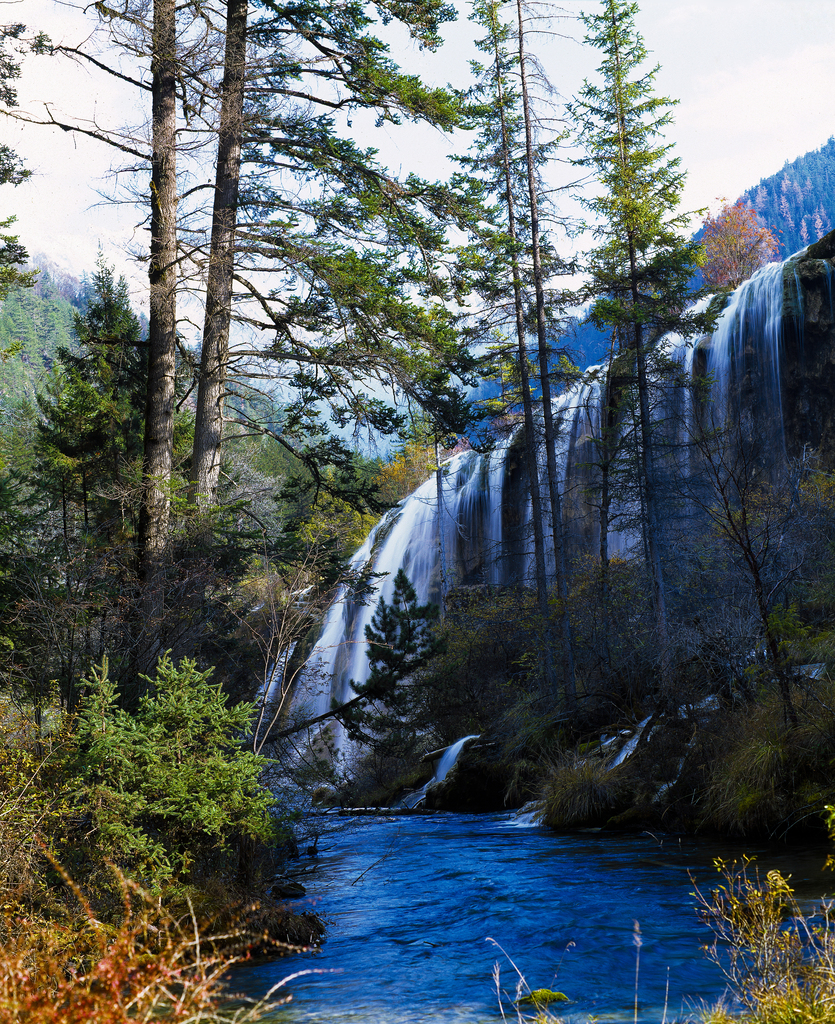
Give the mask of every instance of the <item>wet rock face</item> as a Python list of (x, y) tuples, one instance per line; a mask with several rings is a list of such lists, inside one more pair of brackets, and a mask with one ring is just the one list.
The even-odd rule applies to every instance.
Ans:
[[(781, 369), (782, 403), (787, 456), (791, 459), (801, 459), (810, 449), (816, 451), (823, 469), (835, 467), (835, 294), (835, 232), (831, 232), (808, 250), (805, 257), (786, 267), (784, 275), (783, 354)], [(827, 258), (815, 258), (814, 252), (833, 254)]]
[(508, 789), (512, 772), (511, 766), (502, 761), (496, 744), (475, 744), (464, 749), (457, 762), (443, 781), (428, 788), (426, 799), (427, 808), (459, 812), (488, 812), (503, 811), (521, 804), (521, 800), (508, 799)]
[(831, 259), (835, 258), (835, 230), (833, 230), (819, 240), (808, 247), (806, 255), (810, 259)]

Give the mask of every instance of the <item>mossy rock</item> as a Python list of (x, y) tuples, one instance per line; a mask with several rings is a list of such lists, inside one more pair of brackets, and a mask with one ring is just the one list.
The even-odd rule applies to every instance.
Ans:
[(601, 748), (601, 740), (596, 740), (580, 743), (576, 749), (579, 754), (584, 755)]
[(806, 258), (813, 259), (832, 259), (835, 255), (835, 230), (833, 230), (811, 245), (807, 248)]
[(532, 1005), (537, 1008), (558, 1002), (569, 1002), (568, 997), (563, 993), (543, 988), (532, 991), (518, 1000), (518, 1004)]
[(642, 831), (648, 828), (657, 828), (662, 824), (658, 810), (648, 803), (639, 803), (628, 808), (624, 811), (609, 818), (605, 824), (605, 828), (618, 831), (630, 831), (635, 830)]

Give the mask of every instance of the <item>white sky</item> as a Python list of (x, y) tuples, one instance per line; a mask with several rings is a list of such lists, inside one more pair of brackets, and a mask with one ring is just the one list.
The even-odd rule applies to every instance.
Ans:
[[(689, 175), (684, 209), (715, 205), (717, 197), (735, 198), (746, 188), (780, 169), (784, 162), (822, 145), (835, 130), (835, 2), (831, 0), (643, 0), (637, 23), (654, 62), (661, 64), (658, 91), (680, 100), (670, 138)], [(35, 174), (17, 190), (7, 185), (0, 200), (1, 215), (17, 214), (20, 237), (31, 253), (42, 252), (76, 272), (92, 267), (99, 243), (120, 268), (130, 268), (128, 250), (146, 245), (144, 233), (136, 227), (142, 216), (129, 206), (101, 205), (96, 189), (112, 192), (114, 154), (102, 145), (53, 129), (27, 127), (0, 118), (0, 139), (22, 154)], [(102, 122), (139, 118), (134, 97), (99, 75), (41, 57), (27, 64), (19, 88), (22, 107), (42, 112), (45, 100), (57, 110), (93, 113)], [(378, 147), (388, 163), (429, 176), (443, 176), (451, 169), (445, 158), (449, 144), (437, 131), (363, 127), (363, 142)], [(472, 29), (465, 17), (446, 31), (448, 42), (436, 56), (398, 47), (403, 66), (438, 84), (466, 85), (469, 58), (475, 56)], [(542, 38), (534, 45), (555, 87), (569, 97), (599, 64), (599, 54), (569, 38)], [(53, 0), (3, 0), (3, 21), (21, 21), (52, 36), (53, 42), (79, 42), (89, 22)], [(564, 0), (569, 10), (596, 9), (593, 0)], [(580, 37), (581, 27), (569, 21), (557, 26), (561, 32)], [(142, 286), (143, 269), (134, 266), (130, 274), (138, 290)], [(464, 16), (469, 4), (459, 4)]]

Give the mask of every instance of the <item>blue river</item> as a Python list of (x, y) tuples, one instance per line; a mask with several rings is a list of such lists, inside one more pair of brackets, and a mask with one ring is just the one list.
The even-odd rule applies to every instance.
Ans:
[(824, 870), (827, 846), (804, 849), (711, 841), (663, 835), (592, 832), (559, 835), (541, 827), (521, 826), (511, 814), (464, 815), (444, 814), (376, 819), (323, 817), (315, 870), (303, 878), (308, 895), (294, 906), (317, 911), (327, 922), (327, 936), (321, 950), (237, 968), (231, 985), (235, 990), (256, 997), (291, 972), (308, 971), (288, 984), (293, 1000), (272, 1019), (287, 1024), (478, 1024), (501, 1021), (500, 999), (508, 1020), (516, 1020), (514, 1001), (520, 975), (531, 989), (548, 988), (566, 993), (570, 1001), (553, 1008), (567, 1021), (633, 1022), (637, 970), (638, 1021), (659, 1024), (698, 1018), (700, 1008), (720, 1000), (726, 987), (720, 971), (702, 952), (713, 936), (695, 913), (694, 885), (706, 891), (719, 882), (713, 859), (754, 855), (761, 873), (776, 868), (790, 875), (799, 899), (810, 907), (835, 885), (835, 875)]

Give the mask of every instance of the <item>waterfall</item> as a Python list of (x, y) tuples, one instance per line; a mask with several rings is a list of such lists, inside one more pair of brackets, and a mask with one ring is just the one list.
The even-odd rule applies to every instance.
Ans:
[(443, 781), (455, 765), (465, 745), (472, 740), (479, 738), (479, 734), (472, 734), (459, 739), (445, 750), (431, 779), (418, 791), (409, 795), (403, 799), (400, 805), (407, 808), (416, 808), (424, 802), (429, 788)]
[[(396, 572), (402, 567), (415, 588), (419, 604), (438, 600), (440, 587), (437, 491), (434, 476), (391, 510), (378, 523), (350, 562), (351, 571), (380, 574), (373, 584), (371, 598), (358, 600), (347, 586), (341, 587), (324, 621), (322, 632), (306, 667), (296, 705), (303, 704), (312, 717), (327, 712), (334, 701), (341, 704), (354, 696), (350, 682), (365, 683), (369, 672), (365, 634), (381, 597), (391, 602)], [(502, 584), (514, 581), (511, 552), (504, 547), (502, 501), (508, 469), (508, 442), (486, 456), (470, 450), (455, 456), (441, 467), (444, 542), (450, 563), (446, 571), (453, 584), (482, 583)], [(336, 748), (342, 745), (342, 727), (336, 722), (329, 726)]]
[[(718, 425), (731, 418), (751, 417), (751, 427), (765, 436), (765, 424), (769, 425), (769, 443), (786, 452), (781, 392), (782, 329), (784, 292), (794, 282), (793, 306), (802, 308), (801, 282), (792, 264), (802, 253), (784, 263), (765, 265), (731, 295), (712, 336), (693, 344), (671, 334), (659, 342), (661, 349), (683, 369), (679, 380), (670, 379), (654, 414), (685, 441), (695, 415), (691, 373), (712, 377), (711, 415)], [(437, 601), (439, 594), (439, 526), (435, 477), (431, 478), (382, 518), (352, 561), (352, 570), (380, 573), (370, 598), (361, 603), (343, 587), (328, 613), (295, 701), (317, 715), (353, 697), (350, 681), (365, 682), (369, 671), (364, 634), (381, 596), (390, 602), (396, 570), (403, 568), (415, 588), (419, 602)], [(443, 465), (441, 526), (448, 560), (446, 572), (452, 586), (479, 584), (529, 584), (532, 574), (532, 544), (529, 536), (530, 506), (522, 443), (515, 433), (488, 455), (470, 451), (456, 456)], [(565, 503), (566, 527), (580, 549), (593, 550), (597, 522), (587, 494), (594, 481), (594, 438), (601, 436), (606, 366), (591, 367), (559, 397), (555, 413), (559, 425), (558, 460)], [(610, 535), (610, 551), (628, 550), (637, 539), (627, 531)], [(687, 472), (687, 445), (681, 445), (673, 457), (680, 471)], [(337, 748), (341, 743), (340, 726), (330, 725)]]
[(757, 399), (757, 418), (760, 424), (768, 424), (771, 440), (785, 454), (785, 441), (780, 379), (783, 305), (785, 269), (792, 264), (791, 259), (785, 263), (771, 263), (757, 270), (752, 277), (733, 292), (729, 302), (721, 314), (707, 350), (706, 373), (713, 378), (712, 394), (713, 418), (717, 426), (722, 426), (730, 418), (737, 420), (741, 413), (740, 403), (756, 389)]

